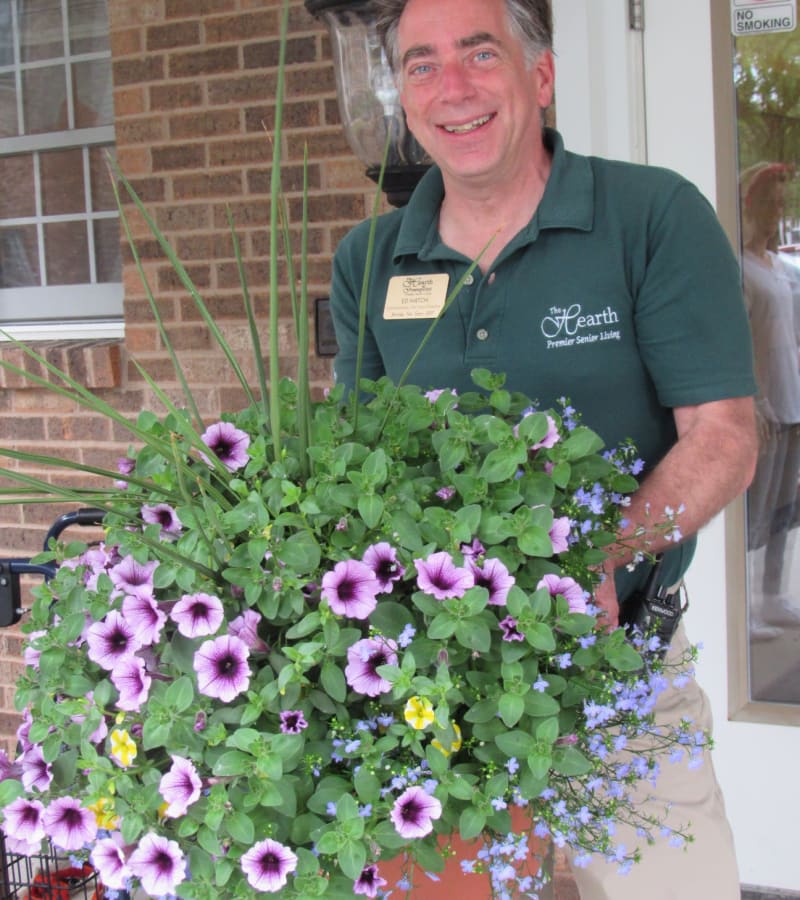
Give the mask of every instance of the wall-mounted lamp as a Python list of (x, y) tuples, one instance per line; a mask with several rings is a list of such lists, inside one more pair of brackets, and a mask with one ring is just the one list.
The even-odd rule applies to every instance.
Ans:
[(370, 0), (303, 0), (307, 11), (324, 22), (330, 32), (340, 114), (348, 141), (354, 153), (367, 167), (367, 175), (377, 182), (387, 136), (390, 137), (389, 155), (383, 181), (383, 189), (390, 203), (396, 206), (404, 206), (418, 181), (430, 166), (430, 160), (407, 128), (389, 63), (381, 46), (375, 26), (376, 17)]

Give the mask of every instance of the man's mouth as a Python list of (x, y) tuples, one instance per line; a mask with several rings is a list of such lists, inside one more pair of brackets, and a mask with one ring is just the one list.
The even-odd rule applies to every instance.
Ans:
[(487, 115), (477, 118), (469, 122), (458, 125), (445, 125), (441, 126), (447, 133), (454, 134), (463, 134), (471, 132), (483, 126), (493, 118), (495, 114), (487, 114)]

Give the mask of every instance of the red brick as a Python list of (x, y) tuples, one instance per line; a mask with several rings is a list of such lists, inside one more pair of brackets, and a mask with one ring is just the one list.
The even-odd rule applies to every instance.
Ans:
[(203, 101), (203, 89), (201, 84), (196, 82), (188, 83), (175, 83), (169, 82), (165, 84), (152, 85), (149, 90), (150, 100), (150, 106), (152, 110), (169, 110), (201, 105)]
[(345, 156), (352, 159), (352, 153), (342, 129), (318, 129), (304, 133), (291, 133), (287, 134), (288, 158), (292, 160), (302, 159), (306, 146), (308, 149), (308, 159), (328, 158), (335, 156)]
[[(282, 165), (281, 170), (281, 184), (284, 192), (302, 192), (303, 184), (303, 165)], [(270, 194), (271, 171), (261, 168), (247, 170), (247, 184), (248, 192), (252, 194)], [(312, 162), (308, 167), (308, 186), (311, 191), (321, 188), (321, 165)]]
[(204, 230), (209, 227), (210, 212), (208, 206), (193, 204), (180, 204), (182, 205), (165, 206), (158, 208), (155, 215), (157, 226), (165, 233), (170, 233), (174, 231), (185, 231)]
[[(171, 265), (158, 270), (158, 291), (182, 291), (186, 290), (177, 273)], [(199, 289), (207, 288), (210, 284), (210, 265), (186, 265), (185, 271), (192, 283)]]
[(190, 175), (175, 176), (173, 180), (173, 192), (175, 199), (186, 199), (212, 197), (229, 197), (242, 195), (242, 180), (241, 173), (237, 172), (210, 173), (204, 172)]
[[(260, 68), (273, 68), (278, 66), (280, 45), (278, 38), (274, 40), (245, 45), (243, 49), (243, 60), (245, 69)], [(287, 65), (298, 64), (309, 64), (317, 61), (317, 40), (313, 37), (287, 38), (285, 60)]]
[(119, 89), (114, 92), (114, 107), (118, 127), (120, 118), (136, 115), (140, 115), (147, 111), (147, 98), (145, 90), (138, 86), (134, 86), (124, 89)]
[(166, 18), (178, 18), (192, 16), (201, 16), (230, 11), (231, 0), (165, 0), (165, 12)]
[(130, 59), (116, 60), (112, 62), (113, 81), (116, 86), (163, 80), (165, 73), (164, 58), (160, 56), (149, 56), (138, 59)]
[(142, 28), (124, 28), (113, 30), (110, 35), (110, 43), (112, 58), (117, 59), (124, 56), (140, 54), (143, 51)]
[(239, 57), (238, 46), (218, 47), (185, 53), (174, 53), (169, 56), (169, 78), (196, 77), (237, 70), (239, 66)]
[[(322, 123), (319, 102), (312, 100), (299, 102), (288, 102), (284, 104), (282, 112), (282, 123), (284, 129), (319, 127)], [(257, 106), (245, 108), (245, 128), (247, 132), (267, 130), (271, 132), (275, 128), (275, 104), (268, 103)]]
[(200, 24), (198, 20), (192, 21), (179, 22), (162, 25), (154, 25), (147, 28), (146, 33), (146, 47), (149, 52), (180, 47), (201, 45)]
[(179, 258), (184, 261), (199, 259), (208, 260), (214, 260), (234, 257), (233, 242), (230, 232), (211, 234), (196, 234), (185, 237), (178, 237), (176, 241), (176, 251)]
[(209, 137), (240, 132), (241, 127), (239, 110), (234, 109), (226, 110), (210, 110), (184, 115), (171, 117), (169, 121), (170, 136), (174, 141), (189, 138)]
[(255, 163), (270, 164), (272, 157), (272, 150), (266, 135), (256, 138), (212, 143), (208, 145), (210, 167), (250, 164)]
[(209, 103), (213, 105), (222, 105), (231, 103), (240, 104), (246, 101), (259, 101), (265, 98), (274, 96), (277, 84), (276, 76), (272, 73), (265, 73), (257, 78), (250, 74), (244, 77), (234, 77), (210, 79), (207, 84)]
[(115, 130), (117, 143), (121, 145), (130, 144), (150, 144), (165, 140), (165, 123), (161, 117), (150, 117), (146, 118), (117, 119)]
[(267, 36), (271, 37), (277, 34), (279, 29), (279, 13), (277, 9), (253, 13), (228, 15), (223, 17), (207, 18), (204, 23), (206, 43), (240, 42), (252, 40), (257, 37)]
[(205, 168), (206, 164), (206, 150), (203, 144), (183, 144), (179, 145), (169, 145), (151, 148), (152, 166), (154, 172), (187, 169)]
[(314, 66), (310, 65), (302, 68), (293, 69), (286, 71), (286, 96), (308, 98), (315, 95), (326, 94), (335, 95), (336, 89), (335, 78), (332, 65)]
[(104, 417), (92, 416), (51, 417), (47, 417), (47, 433), (49, 441), (79, 441), (84, 444), (92, 442), (103, 442), (109, 440), (111, 436), (110, 421)]

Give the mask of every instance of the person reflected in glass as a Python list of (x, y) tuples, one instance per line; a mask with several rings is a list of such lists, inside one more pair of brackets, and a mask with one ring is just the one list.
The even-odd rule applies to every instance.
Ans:
[(760, 444), (756, 474), (747, 495), (748, 546), (751, 552), (764, 548), (760, 593), (750, 619), (750, 632), (753, 639), (777, 638), (783, 625), (800, 625), (800, 591), (795, 599), (790, 587), (787, 593), (787, 539), (795, 517), (800, 466), (800, 370), (798, 354), (800, 284), (797, 270), (778, 251), (779, 224), (783, 215), (786, 186), (794, 171), (785, 164), (761, 162), (749, 168), (741, 175), (743, 256), (743, 286), (750, 319), (759, 392), (756, 405)]

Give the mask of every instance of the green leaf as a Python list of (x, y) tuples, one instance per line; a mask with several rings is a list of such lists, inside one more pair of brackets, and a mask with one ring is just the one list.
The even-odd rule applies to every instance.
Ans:
[(382, 499), (379, 495), (371, 494), (360, 494), (358, 501), (358, 508), (359, 514), (368, 528), (375, 528), (380, 523), (384, 509), (384, 504)]
[(0, 783), (0, 808), (3, 808), (25, 793), (24, 787), (19, 781), (12, 779), (6, 779)]
[(513, 478), (518, 468), (525, 458), (515, 449), (510, 449), (503, 447), (488, 452), (479, 471), (479, 476), (486, 479), (490, 483), (496, 483), (506, 481)]
[(575, 747), (566, 747), (564, 748), (557, 748), (553, 753), (553, 768), (558, 772), (564, 775), (571, 776), (578, 776), (586, 774), (592, 770), (592, 764), (590, 760)]
[(551, 628), (542, 622), (536, 622), (525, 626), (525, 635), (527, 642), (537, 649), (547, 652), (551, 652), (555, 650), (556, 646), (556, 642)]
[(498, 747), (505, 753), (507, 757), (525, 758), (534, 751), (536, 744), (535, 739), (525, 731), (517, 730), (496, 735), (495, 742)]
[(529, 557), (550, 557), (553, 552), (552, 542), (549, 536), (548, 531), (540, 526), (533, 525), (528, 527), (518, 536), (517, 541), (520, 550)]
[(454, 634), (459, 623), (450, 613), (443, 611), (433, 619), (428, 628), (428, 637), (434, 640), (445, 640)]
[(306, 532), (302, 531), (293, 533), (287, 538), (276, 545), (275, 554), (278, 560), (297, 574), (309, 574), (319, 567), (321, 559), (321, 553), (320, 548), (314, 537)]
[(537, 752), (535, 751), (527, 756), (527, 764), (534, 778), (539, 779), (544, 779), (548, 774), (552, 765), (552, 757), (549, 753)]
[(235, 811), (226, 816), (223, 821), (228, 832), (233, 839), (245, 845), (252, 845), (255, 838), (255, 829), (252, 820), (244, 812)]
[(368, 455), (362, 465), (362, 473), (375, 485), (383, 484), (387, 477), (387, 465), (386, 454), (383, 449), (379, 448)]
[(232, 750), (222, 754), (213, 766), (212, 771), (214, 775), (219, 777), (243, 775), (252, 771), (254, 764), (254, 758), (249, 754), (236, 750)]
[(499, 712), (502, 720), (507, 727), (512, 727), (518, 723), (525, 710), (525, 702), (523, 697), (517, 694), (504, 693), (500, 698), (499, 703)]
[(460, 645), (469, 649), (483, 653), (488, 652), (491, 648), (491, 632), (486, 623), (475, 618), (458, 622), (455, 631), (455, 636)]
[(323, 664), (320, 675), (321, 684), (328, 695), (338, 702), (344, 702), (347, 695), (347, 687), (344, 673), (334, 662), (328, 661)]
[(358, 879), (366, 863), (367, 851), (365, 846), (361, 841), (353, 840), (349, 840), (340, 847), (338, 857), (339, 866), (344, 874), (355, 881)]
[(193, 683), (187, 676), (182, 676), (172, 683), (167, 689), (165, 696), (165, 702), (176, 714), (185, 711), (192, 704), (195, 695)]
[(472, 840), (480, 835), (486, 823), (486, 813), (472, 806), (470, 806), (462, 811), (459, 820), (459, 831), (463, 840)]
[(316, 845), (320, 854), (334, 856), (338, 854), (345, 837), (334, 830), (330, 830), (318, 838)]
[(610, 644), (606, 647), (604, 655), (610, 664), (619, 671), (624, 672), (632, 672), (637, 671), (642, 668), (643, 664), (642, 658), (628, 642), (621, 642), (616, 645)]

